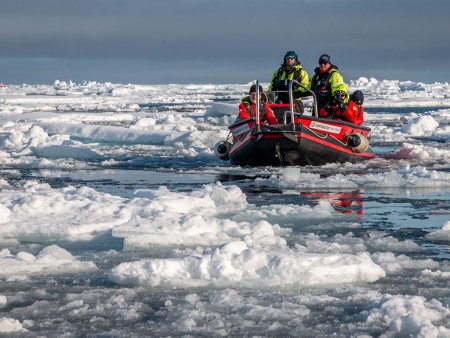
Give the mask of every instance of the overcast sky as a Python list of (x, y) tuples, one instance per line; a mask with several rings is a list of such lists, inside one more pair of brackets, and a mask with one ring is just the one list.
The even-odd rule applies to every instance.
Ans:
[(0, 82), (8, 84), (51, 84), (55, 79), (75, 82), (90, 81), (145, 84), (185, 83), (247, 83), (253, 80), (268, 82), (288, 50), (296, 51), (306, 71), (311, 75), (321, 53), (328, 53), (339, 68), (346, 81), (364, 76), (378, 79), (407, 80), (427, 82), (450, 82), (450, 0), (200, 0), (2, 0), (0, 6)]

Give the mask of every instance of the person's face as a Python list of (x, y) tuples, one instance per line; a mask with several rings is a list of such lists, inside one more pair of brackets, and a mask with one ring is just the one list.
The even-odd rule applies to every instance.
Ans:
[(319, 67), (321, 71), (325, 71), (329, 69), (331, 67), (331, 63), (327, 62), (325, 62), (321, 61), (320, 63), (319, 61)]
[(252, 92), (251, 94), (250, 92), (250, 98), (251, 102), (256, 102), (256, 94), (257, 94), (256, 92)]
[(287, 57), (286, 59), (286, 63), (289, 65), (293, 65), (295, 62), (295, 58), (291, 57)]

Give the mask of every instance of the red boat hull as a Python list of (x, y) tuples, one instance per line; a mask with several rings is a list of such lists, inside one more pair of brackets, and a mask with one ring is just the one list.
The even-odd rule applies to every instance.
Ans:
[(234, 141), (228, 153), (228, 158), (232, 164), (246, 166), (286, 166), (321, 165), (335, 162), (340, 163), (349, 162), (354, 163), (374, 158), (374, 154), (366, 151), (358, 152), (348, 144), (348, 137), (353, 134), (359, 134), (367, 138), (370, 128), (355, 125), (344, 121), (307, 116), (297, 117), (294, 124), (268, 125), (256, 125), (253, 119), (237, 122), (229, 127), (233, 135)]

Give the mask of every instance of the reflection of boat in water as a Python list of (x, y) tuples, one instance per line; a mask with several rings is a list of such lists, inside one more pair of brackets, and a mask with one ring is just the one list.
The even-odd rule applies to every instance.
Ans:
[(329, 201), (336, 211), (345, 214), (349, 214), (364, 215), (364, 197), (363, 192), (359, 191), (349, 191), (347, 192), (301, 192), (300, 195), (304, 198), (306, 198), (316, 202), (324, 200)]
[(373, 153), (368, 152), (368, 135), (371, 129), (340, 120), (318, 117), (315, 94), (311, 92), (314, 102), (311, 116), (307, 116), (294, 112), (292, 89), (292, 84), (302, 85), (296, 81), (292, 81), (289, 90), (291, 104), (268, 104), (281, 124), (275, 125), (260, 124), (258, 107), (256, 111), (256, 118), (237, 121), (229, 126), (233, 141), (223, 141), (218, 143), (215, 148), (216, 155), (222, 159), (228, 160), (235, 165), (266, 166), (311, 165), (321, 165), (334, 162), (342, 163), (347, 162), (355, 163), (376, 157)]

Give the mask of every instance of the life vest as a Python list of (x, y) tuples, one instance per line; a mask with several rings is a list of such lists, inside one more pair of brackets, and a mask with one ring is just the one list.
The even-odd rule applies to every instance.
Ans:
[[(278, 70), (276, 74), (273, 78), (269, 87), (273, 91), (279, 91), (276, 99), (278, 103), (290, 103), (288, 90), (292, 80), (298, 81), (298, 82), (302, 83), (303, 79), (304, 73), (306, 73), (301, 66), (299, 62), (293, 66), (293, 68), (288, 72), (281, 66)], [(302, 99), (296, 96), (295, 101)]]
[[(266, 121), (270, 124), (272, 125), (279, 124), (279, 123), (272, 110), (268, 107), (266, 103), (262, 102), (261, 101), (259, 109), (260, 115), (260, 122), (263, 123)], [(256, 113), (256, 105), (254, 110), (252, 110), (252, 104), (248, 103), (250, 102), (241, 102), (240, 107), (239, 119), (244, 119), (250, 117), (255, 117)]]
[[(266, 118), (267, 112), (265, 104), (261, 103), (260, 104), (259, 110), (260, 116), (260, 118), (263, 122)], [(250, 116), (256, 116), (256, 110), (253, 113), (252, 109), (252, 105), (249, 103), (245, 102), (245, 105)], [(256, 109), (256, 105), (255, 104), (255, 109)]]
[(338, 66), (332, 65), (330, 69), (325, 73), (321, 73), (319, 68), (317, 67), (313, 76), (311, 80), (311, 90), (315, 93), (317, 101), (319, 111), (328, 101), (332, 95), (332, 90), (330, 80), (334, 73), (338, 72)]
[[(280, 67), (276, 76), (273, 81), (272, 91), (284, 91), (289, 89), (289, 85), (292, 80), (295, 80), (301, 83), (301, 74), (302, 68), (298, 66), (300, 65), (295, 65), (294, 67), (294, 71), (292, 72), (287, 73), (283, 67)], [(291, 73), (293, 73), (292, 79), (289, 79)], [(283, 75), (284, 73), (285, 75), (284, 79), (282, 79)]]

